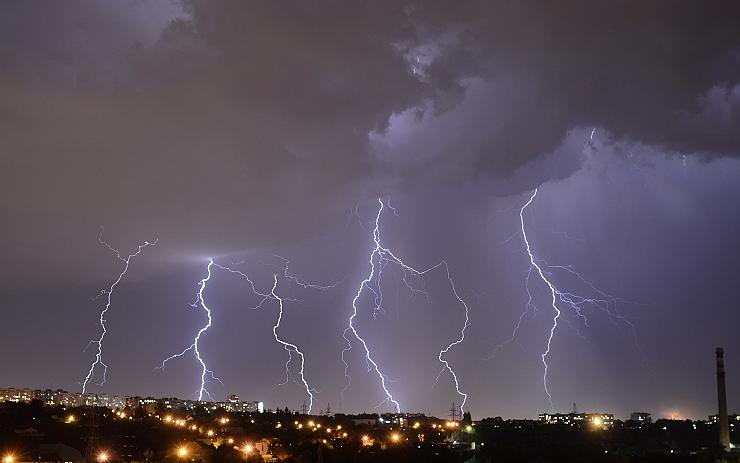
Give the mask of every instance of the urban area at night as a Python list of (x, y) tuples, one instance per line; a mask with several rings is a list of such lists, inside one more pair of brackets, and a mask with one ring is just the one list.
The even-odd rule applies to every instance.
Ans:
[(0, 0), (0, 463), (424, 463), (740, 463), (740, 0)]

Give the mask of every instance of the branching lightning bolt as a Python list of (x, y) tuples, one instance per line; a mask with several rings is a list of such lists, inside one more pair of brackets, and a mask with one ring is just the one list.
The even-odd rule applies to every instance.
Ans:
[(409, 276), (421, 277), (425, 274), (439, 268), (444, 268), (455, 298), (463, 305), (465, 313), (465, 322), (458, 338), (439, 352), (438, 359), (444, 366), (437, 378), (446, 370), (451, 374), (458, 394), (463, 397), (463, 407), (468, 396), (461, 391), (458, 376), (444, 357), (452, 348), (464, 341), (466, 329), (469, 325), (469, 315), (468, 306), (459, 295), (452, 280), (447, 262), (443, 260), (437, 264), (425, 270), (418, 270), (408, 265), (388, 248), (382, 246), (380, 235), (380, 220), (383, 210), (387, 206), (397, 216), (396, 209), (389, 204), (387, 205), (378, 197), (379, 206), (372, 235), (374, 246), (369, 257), (369, 272), (360, 284), (352, 301), (352, 314), (342, 335), (347, 344), (340, 354), (345, 367), (346, 384), (342, 391), (342, 401), (351, 384), (352, 379), (348, 371), (349, 365), (344, 355), (352, 348), (352, 343), (349, 337), (349, 331), (360, 342), (363, 348), (368, 372), (375, 372), (379, 379), (386, 398), (378, 406), (388, 402), (392, 404), (396, 412), (400, 412), (401, 406), (391, 393), (388, 385), (390, 381), (388, 376), (382, 372), (377, 362), (372, 356), (366, 340), (359, 335), (354, 322), (358, 314), (358, 302), (365, 288), (374, 295), (373, 317), (382, 312), (382, 306), (383, 296), (381, 282), (383, 270), (389, 265), (396, 265), (403, 273), (402, 280), (409, 291), (427, 296), (426, 290), (414, 287), (409, 280)]
[[(551, 296), (551, 305), (554, 310), (555, 314), (553, 318), (553, 323), (549, 331), (549, 335), (547, 339), (546, 349), (541, 356), (544, 368), (543, 379), (543, 385), (552, 411), (554, 407), (551, 394), (549, 391), (547, 383), (548, 368), (547, 357), (550, 353), (552, 340), (554, 336), (561, 313), (557, 306), (556, 299), (559, 292), (549, 280), (538, 264), (531, 250), (530, 244), (526, 234), (524, 219), (524, 211), (532, 202), (539, 191), (535, 189), (532, 195), (521, 209), (519, 215), (522, 235), (530, 262), (530, 267), (527, 278), (527, 290), (529, 294), (528, 283), (532, 268), (536, 270), (543, 282), (548, 286)], [(531, 302), (531, 293), (530, 295), (530, 302), (528, 302), (528, 308)], [(580, 309), (576, 310), (580, 315)]]
[[(288, 353), (288, 358), (285, 364), (285, 381), (276, 386), (281, 386), (289, 383), (291, 378), (290, 369), (294, 353), (300, 356), (301, 360), (299, 375), (302, 383), (309, 395), (310, 403), (308, 408), (309, 414), (312, 408), (315, 390), (310, 387), (305, 379), (305, 356), (296, 345), (285, 342), (278, 336), (277, 331), (282, 321), (284, 302), (288, 300), (294, 301), (298, 299), (289, 299), (277, 295), (276, 291), (277, 287), (277, 274), (274, 275), (274, 283), (271, 291), (267, 293), (257, 290), (255, 283), (246, 273), (217, 263), (212, 263), (215, 267), (238, 276), (246, 280), (250, 286), (254, 294), (260, 298), (257, 304), (249, 309), (254, 310), (261, 308), (268, 300), (273, 299), (279, 304), (279, 315), (276, 323), (273, 327), (273, 334), (276, 341), (283, 346)], [(282, 256), (274, 255), (275, 257), (283, 262), (282, 266), (271, 264), (267, 264), (278, 268), (282, 271), (282, 275), (289, 284), (292, 283), (304, 289), (327, 290), (335, 287), (341, 283), (340, 281), (327, 285), (322, 285), (310, 282), (300, 275), (289, 270), (289, 265), (290, 261)]]
[[(538, 193), (536, 188), (527, 201), (521, 208), (519, 213), (521, 234), (530, 265), (525, 280), (525, 286), (528, 297), (525, 309), (520, 316), (509, 339), (503, 343), (497, 346), (490, 358), (499, 350), (514, 340), (525, 316), (536, 308), (533, 303), (533, 298), (530, 288), (530, 278), (534, 272), (548, 288), (550, 297), (550, 305), (553, 310), (554, 314), (547, 338), (546, 347), (540, 358), (544, 367), (543, 376), (543, 385), (551, 410), (554, 410), (552, 396), (548, 387), (548, 356), (551, 352), (552, 342), (557, 329), (559, 320), (562, 313), (558, 305), (562, 304), (573, 311), (576, 316), (583, 320), (584, 325), (588, 327), (588, 320), (582, 309), (586, 307), (596, 308), (608, 314), (610, 320), (614, 323), (618, 321), (627, 325), (631, 330), (636, 345), (644, 359), (644, 354), (638, 342), (634, 325), (616, 310), (616, 304), (621, 300), (600, 290), (592, 283), (568, 265), (549, 265), (542, 259), (537, 258), (532, 251), (525, 227), (524, 212), (531, 205)], [(572, 292), (560, 290), (552, 280), (552, 270), (560, 270), (568, 273), (576, 278), (597, 294), (597, 298), (584, 296)]]
[[(292, 360), (292, 355), (294, 351), (300, 358), (300, 362), (299, 377), (309, 397), (308, 413), (311, 413), (314, 397), (313, 390), (308, 384), (305, 378), (305, 356), (296, 345), (285, 341), (280, 338), (277, 331), (282, 321), (284, 307), (283, 300), (276, 292), (278, 281), (277, 275), (273, 275), (273, 284), (270, 295), (277, 300), (279, 308), (279, 313), (275, 324), (272, 329), (275, 340), (282, 345), (289, 354), (289, 358), (286, 364), (286, 381), (287, 383), (289, 372), (289, 365)], [(286, 270), (287, 268), (287, 261), (286, 263)]]
[(213, 259), (209, 259), (207, 270), (207, 275), (199, 282), (196, 300), (191, 306), (194, 308), (201, 307), (205, 312), (207, 316), (207, 323), (201, 328), (197, 332), (192, 344), (178, 354), (171, 355), (165, 359), (157, 369), (164, 369), (168, 361), (184, 356), (188, 352), (192, 351), (201, 367), (200, 386), (198, 393), (198, 400), (202, 401), (204, 395), (208, 396), (212, 401), (212, 397), (206, 387), (207, 378), (209, 377), (214, 380), (221, 382), (221, 380), (214, 376), (213, 372), (209, 370), (202, 356), (199, 348), (199, 344), (201, 337), (212, 325), (212, 316), (211, 311), (205, 302), (203, 293), (212, 275), (211, 269), (215, 264)]
[(139, 255), (145, 247), (157, 245), (158, 239), (156, 239), (152, 242), (145, 241), (144, 243), (139, 245), (136, 252), (123, 257), (120, 251), (114, 248), (103, 239), (104, 229), (101, 227), (100, 233), (98, 239), (99, 243), (106, 247), (112, 252), (116, 254), (118, 260), (124, 264), (121, 272), (113, 283), (106, 289), (102, 290), (100, 295), (106, 295), (106, 303), (99, 316), (99, 321), (101, 328), (101, 333), (99, 338), (89, 342), (97, 345), (97, 351), (95, 359), (92, 363), (86, 376), (82, 384), (82, 393), (84, 394), (89, 383), (93, 378), (96, 367), (99, 365), (103, 367), (102, 381), (98, 384), (101, 386), (106, 383), (107, 368), (107, 364), (103, 362), (102, 357), (103, 342), (107, 332), (105, 316), (111, 306), (113, 292), (115, 288), (121, 281), (128, 270), (130, 265), (131, 259)]
[(456, 299), (461, 303), (464, 308), (465, 316), (465, 322), (460, 332), (460, 337), (451, 343), (445, 348), (440, 351), (438, 357), (439, 361), (444, 364), (444, 367), (437, 376), (437, 381), (446, 368), (453, 378), (455, 384), (456, 392), (463, 397), (460, 407), (460, 411), (463, 412), (467, 399), (467, 394), (461, 391), (457, 375), (446, 360), (442, 356), (446, 354), (455, 346), (461, 344), (465, 339), (465, 332), (469, 325), (469, 307), (459, 295), (450, 274), (449, 268), (446, 261), (442, 261), (445, 269), (447, 278), (450, 284), (453, 293)]

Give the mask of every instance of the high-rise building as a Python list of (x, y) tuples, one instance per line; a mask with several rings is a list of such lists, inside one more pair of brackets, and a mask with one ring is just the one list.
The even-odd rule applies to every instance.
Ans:
[(650, 413), (644, 412), (632, 412), (630, 415), (630, 420), (634, 421), (638, 423), (651, 423), (652, 419)]

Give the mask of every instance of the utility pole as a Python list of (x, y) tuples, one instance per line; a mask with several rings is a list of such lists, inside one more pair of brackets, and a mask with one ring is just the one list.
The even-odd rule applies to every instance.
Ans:
[(97, 396), (92, 396), (92, 401), (89, 407), (89, 411), (90, 415), (89, 420), (88, 436), (86, 450), (86, 461), (91, 462), (97, 459), (97, 430), (98, 425), (95, 420), (96, 416), (96, 408)]
[(456, 406), (455, 402), (453, 402), (450, 411), (450, 416), (452, 421), (456, 421), (458, 417), (458, 410)]

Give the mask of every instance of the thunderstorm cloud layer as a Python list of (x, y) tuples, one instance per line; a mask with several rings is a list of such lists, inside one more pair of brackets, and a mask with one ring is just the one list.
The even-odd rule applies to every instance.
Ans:
[[(622, 416), (639, 409), (661, 415), (704, 416), (713, 410), (712, 348), (726, 346), (729, 390), (740, 390), (736, 329), (740, 324), (736, 293), (740, 224), (740, 9), (738, 2), (369, 2), (123, 1), (6, 1), (0, 7), (0, 262), (3, 382), (14, 386), (80, 388), (116, 394), (198, 397), (204, 387), (217, 398), (236, 391), (243, 398), (298, 409), (304, 401), (345, 411), (401, 408), (443, 415), (454, 400), (479, 416), (532, 416), (552, 408), (602, 409)], [(190, 354), (157, 370), (163, 359), (189, 346), (208, 322), (197, 347), (208, 367)], [(354, 324), (378, 368), (373, 370), (357, 337), (346, 335), (354, 304), (358, 309)], [(101, 327), (105, 337), (102, 362), (85, 378), (101, 344)], [(561, 316), (551, 341), (554, 296)], [(383, 274), (362, 287), (371, 267)]]

